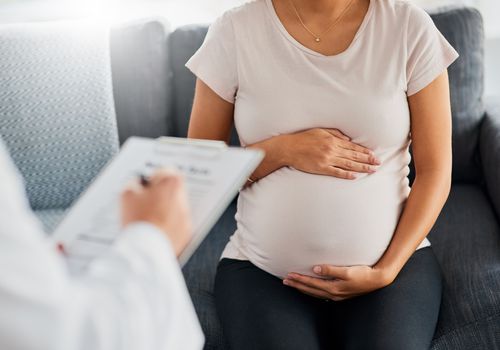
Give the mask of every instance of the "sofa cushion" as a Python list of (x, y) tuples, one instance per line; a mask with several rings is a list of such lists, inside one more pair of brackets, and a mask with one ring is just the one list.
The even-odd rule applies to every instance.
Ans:
[[(189, 25), (178, 28), (171, 34), (169, 43), (170, 45), (172, 71), (173, 75), (174, 97), (175, 102), (172, 123), (173, 136), (186, 137), (193, 100), (195, 83), (195, 76), (184, 66), (188, 60), (201, 45), (207, 32), (207, 25)], [(236, 131), (233, 126), (230, 143), (232, 145), (239, 145), (239, 140)]]
[(171, 119), (172, 103), (172, 78), (169, 61), (170, 57), (167, 46), (169, 26), (163, 19), (149, 18), (147, 19), (121, 24), (112, 28), (110, 40), (114, 97), (120, 140), (122, 144), (129, 136), (158, 137), (171, 133), (168, 123)]
[(174, 111), (171, 123), (173, 134), (175, 136), (183, 137), (187, 135), (189, 120), (194, 94), (195, 80), (195, 76), (184, 66), (187, 61), (201, 45), (207, 32), (207, 25), (187, 25), (177, 29), (170, 35), (169, 44), (169, 51), (171, 55), (171, 65), (173, 77), (174, 95)]
[(488, 189), (488, 195), (499, 218), (500, 218), (500, 135), (500, 98), (495, 98), (487, 99), (486, 103), (487, 107), (487, 111), (482, 123), (480, 133), (480, 151), (482, 167), (484, 175), (483, 182), (484, 186)]
[(0, 26), (0, 133), (15, 163), (25, 178), (28, 197), (33, 208), (37, 210), (68, 207), (97, 174), (118, 149), (118, 142), (113, 101), (108, 37), (106, 29), (96, 28), (94, 23), (79, 21), (75, 22), (35, 23)]
[(476, 8), (457, 8), (431, 15), (438, 28), (461, 56), (449, 67), (449, 73), (451, 100), (451, 105), (453, 116), (453, 155), (454, 161), (453, 168), (455, 181), (477, 181), (481, 175), (480, 170), (478, 152), (478, 144), (479, 126), (484, 115), (485, 109), (483, 104), (484, 80), (484, 37), (482, 16)]
[[(481, 15), (478, 10), (471, 8), (458, 7), (456, 8), (442, 9), (435, 13), (430, 14), (437, 27), (461, 56), (449, 67), (449, 75), (452, 113), (453, 117), (452, 123), (453, 165), (453, 182), (477, 182), (481, 177), (481, 170), (478, 149), (479, 126), (484, 115), (485, 110), (482, 99), (484, 87), (484, 57), (483, 48), (484, 44), (483, 23)], [(411, 165), (410, 182), (414, 180), (414, 165), (412, 161)]]
[(43, 225), (44, 230), (47, 234), (51, 234), (62, 220), (67, 212), (67, 209), (48, 209), (46, 210), (41, 210), (35, 211), (35, 214)]
[(457, 184), (452, 187), (450, 195), (438, 219), (429, 236), (432, 245), (444, 272), (444, 287), (442, 304), (434, 342), (435, 349), (482, 349), (488, 344), (500, 344), (500, 324), (493, 321), (500, 318), (500, 226), (492, 207), (483, 189), (476, 185)]

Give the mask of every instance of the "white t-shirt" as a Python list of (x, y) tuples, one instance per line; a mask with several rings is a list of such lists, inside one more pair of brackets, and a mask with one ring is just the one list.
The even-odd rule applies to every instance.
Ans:
[[(414, 94), (429, 84), (457, 58), (458, 54), (437, 29), (428, 13), (409, 2), (398, 0), (371, 0), (368, 11), (350, 46), (340, 54), (327, 56), (305, 47), (290, 35), (279, 19), (270, 0), (255, 0), (227, 11), (212, 24), (202, 45), (186, 64), (189, 69), (224, 99), (235, 104), (234, 119), (242, 147), (278, 135), (319, 127), (338, 128), (355, 142), (372, 149), (382, 163), (374, 174), (358, 173), (358, 179), (350, 180), (302, 172), (290, 167), (281, 168), (241, 191), (238, 200), (236, 219), (237, 227), (221, 257), (248, 260), (263, 270), (280, 277), (292, 271), (313, 275), (312, 268), (314, 264), (353, 265), (373, 265), (383, 255), (391, 240), (410, 191), (408, 177), (410, 159), (410, 117), (407, 96)], [(426, 238), (418, 248), (430, 245)]]

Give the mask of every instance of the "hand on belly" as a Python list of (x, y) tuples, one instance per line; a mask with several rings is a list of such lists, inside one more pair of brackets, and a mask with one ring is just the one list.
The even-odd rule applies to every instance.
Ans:
[(312, 174), (325, 175), (350, 180), (357, 178), (356, 173), (374, 173), (380, 163), (373, 151), (363, 146), (350, 141), (349, 137), (343, 134), (337, 129), (331, 129), (315, 128), (292, 134), (285, 135), (285, 141), (275, 146), (283, 148), (281, 153), (288, 155), (287, 164), (295, 169)]

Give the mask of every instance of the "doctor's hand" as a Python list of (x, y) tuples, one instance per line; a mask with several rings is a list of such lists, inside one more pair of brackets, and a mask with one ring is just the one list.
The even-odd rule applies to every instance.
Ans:
[(367, 266), (361, 266), (341, 267), (329, 265), (319, 265), (314, 267), (313, 271), (322, 278), (313, 277), (295, 273), (289, 273), (283, 281), (285, 285), (295, 288), (304, 293), (318, 298), (339, 301), (365, 294), (384, 287), (392, 283), (395, 277), (382, 270), (375, 267)]
[(176, 254), (178, 257), (186, 246), (192, 236), (191, 220), (183, 178), (174, 170), (158, 170), (158, 171), (152, 175), (149, 181), (146, 185), (142, 185), (139, 181), (132, 181), (125, 189), (122, 194), (121, 199), (122, 226), (124, 227), (134, 222), (144, 221), (154, 225), (164, 232), (166, 237), (170, 240)]
[(332, 176), (340, 178), (351, 179), (355, 179), (354, 172), (368, 173), (372, 173), (376, 171), (377, 167), (380, 163), (372, 151), (364, 146), (351, 142), (349, 138), (337, 129), (315, 128), (300, 132), (286, 135), (284, 148), (287, 149), (288, 164), (298, 170), (309, 173)]

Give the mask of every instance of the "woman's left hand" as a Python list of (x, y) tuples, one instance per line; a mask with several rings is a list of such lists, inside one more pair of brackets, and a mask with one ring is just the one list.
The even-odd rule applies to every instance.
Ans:
[(295, 288), (304, 293), (318, 298), (327, 299), (338, 301), (365, 294), (384, 287), (392, 283), (395, 277), (383, 270), (368, 266), (359, 266), (343, 267), (328, 265), (317, 265), (313, 270), (316, 274), (326, 278), (320, 278), (308, 276), (296, 273), (289, 273), (287, 277), (283, 280), (284, 284)]

